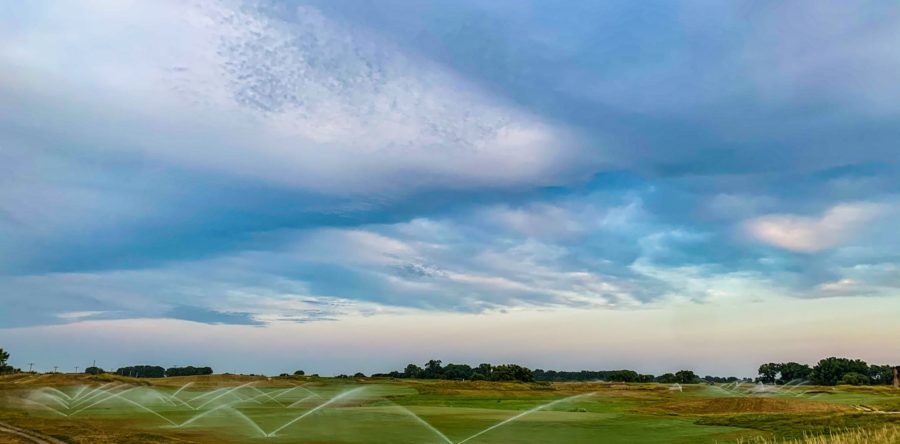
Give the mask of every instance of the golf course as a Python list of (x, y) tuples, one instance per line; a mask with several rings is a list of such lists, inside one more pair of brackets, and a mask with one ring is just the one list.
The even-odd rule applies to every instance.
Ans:
[[(383, 378), (326, 378), (303, 376), (270, 377), (237, 375), (218, 375), (136, 379), (112, 374), (19, 374), (0, 376), (0, 443), (284, 442), (299, 443), (689, 443), (812, 442), (897, 442), (900, 419), (900, 391), (888, 386), (812, 386), (805, 383), (771, 385), (735, 382), (726, 384), (686, 384), (579, 382), (503, 382), (428, 380)], [(817, 436), (831, 441), (803, 441)]]

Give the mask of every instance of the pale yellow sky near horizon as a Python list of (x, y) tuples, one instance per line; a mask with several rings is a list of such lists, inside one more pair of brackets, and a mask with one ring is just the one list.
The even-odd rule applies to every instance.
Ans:
[(811, 364), (826, 356), (847, 356), (875, 363), (900, 363), (900, 307), (900, 297), (803, 299), (781, 297), (752, 302), (681, 303), (638, 310), (532, 309), (474, 314), (410, 311), (305, 323), (276, 323), (265, 326), (213, 325), (167, 319), (95, 320), (50, 326), (0, 329), (3, 345), (12, 355), (12, 364), (21, 366), (34, 361), (36, 369), (48, 370), (57, 365), (63, 370), (92, 363), (109, 368), (142, 363), (165, 365), (211, 365), (218, 372), (234, 372), (275, 374), (301, 369), (322, 375), (357, 372), (385, 372), (433, 358), (441, 359), (446, 363), (515, 362), (534, 368), (569, 370), (629, 368), (655, 374), (689, 368), (701, 374), (753, 376), (759, 363), (792, 360)]

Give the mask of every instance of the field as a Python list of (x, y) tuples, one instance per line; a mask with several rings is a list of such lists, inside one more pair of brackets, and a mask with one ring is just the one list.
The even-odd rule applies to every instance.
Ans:
[[(771, 442), (834, 435), (868, 437), (856, 442), (895, 441), (900, 421), (900, 391), (889, 387), (815, 387), (800, 385), (776, 387), (747, 384), (670, 386), (658, 384), (566, 383), (513, 383), (372, 379), (342, 379), (287, 377), (274, 378), (228, 375), (138, 380), (110, 375), (19, 375), (0, 377), (0, 443), (120, 443), (157, 442), (228, 443), (232, 442), (313, 443), (736, 443)], [(840, 442), (835, 439), (811, 442)]]

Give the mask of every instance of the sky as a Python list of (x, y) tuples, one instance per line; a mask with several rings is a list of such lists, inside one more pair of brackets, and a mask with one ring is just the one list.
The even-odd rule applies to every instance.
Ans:
[(691, 368), (701, 374), (753, 376), (759, 363), (788, 360), (812, 363), (832, 354), (896, 364), (900, 350), (900, 261), (900, 6), (891, 1), (449, 1), (101, 0), (90, 2), (43, 0), (0, 6), (0, 341), (14, 365), (67, 369), (93, 362), (110, 369), (130, 364), (211, 365), (218, 371), (275, 374), (299, 369), (324, 374), (388, 371), (435, 358), (450, 362), (516, 362), (535, 368), (568, 370), (630, 368), (652, 374)]

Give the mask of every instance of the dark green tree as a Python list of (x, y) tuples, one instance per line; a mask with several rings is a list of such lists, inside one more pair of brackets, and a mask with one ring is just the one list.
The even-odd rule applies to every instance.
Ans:
[(165, 370), (165, 377), (184, 376), (209, 375), (214, 371), (209, 367), (199, 367), (187, 366), (185, 367), (175, 367), (169, 368)]
[(453, 364), (451, 363), (443, 368), (443, 378), (453, 380), (467, 380), (472, 379), (473, 369), (469, 365), (463, 364)]
[(85, 374), (98, 375), (106, 372), (101, 368), (95, 366), (91, 366), (86, 368), (84, 372)]
[(857, 359), (853, 360), (845, 358), (830, 357), (821, 360), (813, 368), (810, 377), (814, 383), (822, 385), (835, 385), (841, 381), (845, 374), (852, 373), (857, 373), (861, 375), (867, 375), (869, 371), (869, 365), (861, 360)]
[(425, 364), (424, 373), (423, 377), (427, 379), (440, 379), (443, 373), (442, 362), (441, 360), (436, 360), (432, 359)]
[(420, 367), (414, 364), (408, 364), (404, 371), (404, 377), (409, 378), (422, 378), (424, 374), (424, 370)]
[(683, 384), (689, 384), (698, 382), (700, 378), (692, 371), (688, 370), (681, 370), (677, 372), (676, 371), (675, 376), (676, 382)]
[(786, 363), (779, 364), (779, 369), (780, 373), (779, 382), (783, 384), (793, 381), (804, 380), (808, 378), (812, 372), (812, 368), (807, 365), (794, 362), (788, 362)]
[(876, 385), (883, 385), (892, 384), (893, 380), (892, 366), (888, 365), (870, 365), (868, 375), (871, 384)]
[(534, 380), (533, 372), (529, 369), (515, 364), (506, 364), (493, 367), (491, 378), (491, 380), (498, 381), (513, 381), (530, 382)]
[(841, 378), (839, 382), (840, 384), (851, 385), (867, 385), (870, 381), (867, 375), (855, 372), (849, 372), (844, 374)]
[(304, 376), (305, 374), (306, 373), (302, 370), (296, 370), (294, 373), (295, 376)]
[(161, 378), (165, 376), (165, 369), (159, 366), (145, 365), (139, 365), (135, 366), (130, 366), (117, 369), (116, 373), (122, 376), (126, 376), (140, 378)]
[(655, 378), (656, 382), (662, 383), (666, 383), (670, 384), (672, 383), (679, 382), (678, 381), (675, 375), (671, 373), (667, 373), (660, 375)]
[(773, 363), (768, 363), (760, 366), (758, 370), (758, 381), (767, 384), (771, 384), (776, 383), (778, 375), (781, 371), (781, 364)]

